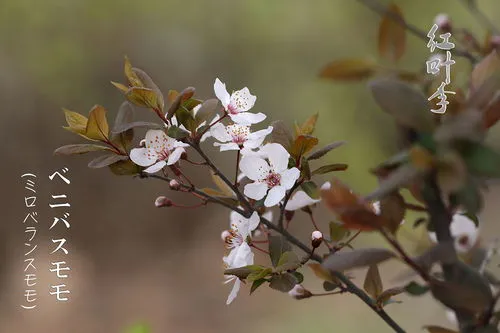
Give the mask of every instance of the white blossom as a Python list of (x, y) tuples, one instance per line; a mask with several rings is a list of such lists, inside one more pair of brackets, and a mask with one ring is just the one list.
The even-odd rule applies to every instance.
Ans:
[(144, 167), (148, 167), (144, 171), (148, 173), (154, 173), (162, 169), (166, 165), (173, 165), (178, 161), (188, 145), (167, 136), (163, 130), (150, 130), (146, 133), (145, 142), (145, 148), (135, 148), (130, 151), (130, 159), (136, 164)]
[(264, 120), (267, 116), (262, 113), (258, 113), (256, 114), (248, 112), (254, 105), (256, 100), (256, 96), (250, 94), (250, 90), (246, 87), (240, 90), (234, 92), (230, 95), (226, 89), (226, 85), (217, 78), (214, 84), (214, 91), (216, 96), (221, 102), (225, 110), (229, 115), (233, 122), (245, 125), (254, 124), (258, 123)]
[(267, 207), (271, 207), (277, 204), (284, 198), (286, 191), (291, 189), (300, 175), (300, 171), (295, 167), (288, 169), (289, 154), (284, 147), (276, 143), (270, 143), (262, 147), (261, 150), (265, 155), (267, 159), (259, 155), (245, 155), (241, 160), (240, 165), (240, 169), (249, 179), (255, 182), (245, 185), (243, 193), (251, 199), (260, 200), (268, 194), (263, 204)]
[(322, 200), (318, 199), (312, 199), (308, 194), (303, 191), (299, 191), (295, 192), (290, 199), (289, 199), (285, 208), (288, 211), (294, 211), (314, 204)]
[(220, 142), (214, 142), (214, 146), (219, 146), (221, 151), (247, 149), (254, 149), (261, 146), (266, 136), (272, 132), (273, 128), (270, 126), (265, 129), (254, 132), (250, 132), (250, 126), (238, 124), (237, 123), (225, 126), (221, 123), (217, 123), (211, 127), (211, 135)]

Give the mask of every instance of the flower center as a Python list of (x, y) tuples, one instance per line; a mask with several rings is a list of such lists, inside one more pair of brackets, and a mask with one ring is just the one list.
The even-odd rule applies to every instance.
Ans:
[(169, 149), (165, 147), (163, 150), (158, 153), (158, 161), (162, 161), (168, 159), (169, 155), (170, 155), (170, 151)]
[(224, 242), (227, 249), (232, 249), (237, 247), (241, 245), (244, 241), (244, 240), (240, 233), (239, 234), (237, 230), (230, 229), (232, 230), (229, 230), (229, 235), (225, 238)]
[(271, 188), (275, 186), (280, 185), (281, 177), (281, 175), (277, 173), (271, 172), (270, 172), (265, 179), (265, 181), (267, 184), (269, 188)]
[(237, 114), (239, 113), (238, 108), (237, 106), (232, 103), (231, 102), (228, 106), (228, 112), (233, 115)]
[(226, 127), (226, 130), (228, 134), (232, 137), (232, 141), (237, 144), (241, 145), (246, 141), (248, 136), (250, 132), (249, 126), (246, 126), (234, 124)]
[(469, 242), (470, 243), (468, 235), (461, 235), (458, 239), (458, 244), (460, 244), (460, 245), (465, 247), (469, 246)]

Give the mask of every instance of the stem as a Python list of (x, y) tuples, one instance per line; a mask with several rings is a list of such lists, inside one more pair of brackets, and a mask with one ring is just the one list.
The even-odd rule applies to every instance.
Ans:
[[(396, 333), (406, 333), (383, 309), (379, 308), (365, 292), (359, 288), (348, 278), (342, 272), (333, 272), (333, 275), (346, 286), (346, 291), (355, 295), (359, 298), (384, 320)], [(308, 254), (310, 259), (322, 263), (322, 257), (314, 253), (314, 249), (311, 249), (294, 236), (284, 229), (279, 227), (263, 217), (260, 217), (260, 222), (268, 228), (277, 232), (284, 236), (289, 242)], [(229, 209), (235, 211), (244, 216), (249, 216), (252, 212), (246, 212), (219, 199), (211, 196), (193, 187), (182, 184), (179, 186), (184, 189), (204, 197), (210, 202), (216, 202)], [(173, 179), (170, 178), (151, 174), (141, 174), (141, 177), (148, 178), (154, 178), (169, 182)], [(208, 159), (206, 156), (207, 163), (215, 167)], [(207, 155), (200, 154), (202, 157)], [(239, 191), (236, 189), (237, 196)], [(252, 211), (251, 206), (249, 211)]]
[[(313, 213), (311, 210), (308, 214), (310, 218), (312, 224), (315, 229), (316, 230), (321, 231), (318, 226), (313, 215)], [(323, 238), (323, 242), (327, 248), (328, 248), (331, 252), (332, 248), (328, 242), (325, 238)]]
[(280, 229), (284, 229), (283, 223), (284, 221), (285, 212), (285, 208), (291, 196), (296, 189), (301, 185), (302, 181), (297, 181), (293, 186), (288, 192), (285, 196), (284, 201), (282, 205), (280, 210), (280, 214), (278, 222), (278, 225)]
[(237, 150), (236, 165), (235, 175), (234, 186), (237, 187), (238, 185), (238, 172), (239, 168), (240, 158), (241, 151), (239, 149)]
[(268, 255), (269, 255), (269, 252), (268, 251), (256, 246), (257, 245), (251, 244), (250, 243), (250, 247), (251, 247), (259, 251)]
[(342, 294), (346, 292), (344, 290), (340, 290), (338, 291), (329, 292), (325, 293), (317, 294), (312, 294), (311, 297), (324, 296), (333, 295)]
[[(470, 4), (470, 5), (465, 1), (459, 1), (470, 10), (472, 15), (476, 18), (477, 21), (481, 24), (488, 30), (492, 32), (493, 34), (498, 35), (500, 34), (500, 31), (486, 15), (481, 11), (479, 9), (476, 4)], [(467, 1), (470, 3), (471, 3), (471, 1)]]
[(382, 227), (379, 231), (391, 246), (397, 251), (408, 266), (409, 266), (421, 276), (424, 280), (428, 282), (431, 278), (428, 273), (411, 258), (402, 247), (397, 240), (384, 229)]
[(241, 204), (242, 204), (248, 212), (241, 214), (247, 218), (251, 216), (253, 209), (248, 201), (242, 194), (239, 190), (213, 163), (210, 159), (201, 149), (199, 145), (191, 142), (188, 142), (192, 148), (196, 150), (200, 156), (204, 159), (208, 166), (211, 168), (215, 175), (219, 176), (231, 189), (236, 195)]
[(335, 253), (336, 252), (339, 251), (348, 245), (350, 245), (351, 242), (360, 235), (362, 231), (360, 230), (358, 230), (354, 235), (349, 238), (346, 242), (342, 243), (342, 245), (333, 249)]
[[(398, 24), (406, 29), (411, 33), (417, 37), (427, 42), (428, 40), (427, 33), (413, 25), (406, 22), (403, 18), (396, 14), (388, 10), (388, 8), (380, 3), (376, 0), (356, 0), (366, 7), (382, 16), (386, 16)], [(453, 54), (460, 57), (464, 57), (468, 59), (473, 65), (478, 61), (476, 57), (466, 50), (456, 47), (449, 51)]]
[[(446, 207), (442, 199), (440, 190), (436, 178), (436, 173), (431, 173), (426, 180), (426, 187), (422, 194), (428, 210), (429, 211), (430, 223), (434, 228), (436, 233), (437, 239), (439, 243), (448, 244), (449, 249), (447, 249), (452, 257), (450, 261), (446, 262), (453, 262), (457, 260), (457, 255), (453, 243), (453, 238), (450, 231), (450, 225), (452, 217), (449, 211)], [(452, 281), (454, 278), (454, 265), (449, 263), (443, 263), (441, 264), (444, 275), (445, 281)], [(455, 311), (459, 323), (460, 329), (464, 327), (472, 320), (471, 316), (461, 312)]]

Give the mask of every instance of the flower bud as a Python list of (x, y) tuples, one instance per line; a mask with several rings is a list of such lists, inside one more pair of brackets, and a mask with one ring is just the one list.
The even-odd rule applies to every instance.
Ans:
[(159, 208), (162, 207), (169, 207), (173, 205), (173, 203), (171, 200), (164, 196), (159, 196), (155, 201), (155, 206)]
[(496, 48), (500, 47), (500, 35), (495, 35), (497, 36), (491, 36), (490, 41), (492, 47), (495, 48)]
[(312, 237), (311, 235), (312, 240), (311, 245), (312, 243), (313, 248), (316, 248), (320, 246), (322, 241), (323, 241), (323, 235), (320, 231), (316, 230), (312, 232)]
[(169, 185), (170, 189), (175, 190), (179, 190), (180, 188), (180, 184), (177, 180), (173, 179), (169, 182)]
[(140, 147), (145, 147), (146, 145), (146, 140), (144, 139), (142, 139), (139, 144)]
[(434, 24), (436, 24), (440, 30), (446, 33), (449, 32), (451, 32), (452, 28), (451, 20), (447, 14), (441, 13), (442, 14), (438, 14), (434, 19)]
[(312, 295), (312, 293), (306, 289), (300, 284), (296, 284), (288, 293), (290, 296), (298, 300), (299, 300), (311, 297)]

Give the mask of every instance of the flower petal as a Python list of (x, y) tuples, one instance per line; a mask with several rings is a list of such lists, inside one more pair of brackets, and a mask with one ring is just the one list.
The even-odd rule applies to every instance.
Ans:
[(166, 164), (166, 162), (164, 161), (160, 161), (145, 169), (144, 172), (149, 173), (155, 173), (162, 169)]
[(287, 203), (285, 209), (289, 211), (292, 211), (300, 209), (318, 202), (321, 200), (313, 199), (303, 191), (297, 191), (290, 199)]
[(244, 194), (248, 197), (252, 199), (259, 200), (263, 198), (265, 196), (268, 189), (267, 185), (263, 183), (257, 182), (256, 182), (245, 185), (244, 190)]
[(256, 124), (261, 122), (266, 119), (266, 115), (262, 113), (258, 113), (256, 114), (248, 112), (239, 112), (241, 113), (234, 114), (230, 114), (231, 120), (237, 124), (246, 125)]
[(238, 144), (230, 142), (231, 143), (225, 143), (223, 144), (216, 142), (215, 141), (214, 146), (220, 146), (220, 151), (237, 150), (241, 149), (240, 148)]
[(168, 145), (173, 145), (173, 142), (171, 140), (176, 140), (168, 137), (167, 136), (163, 130), (148, 130), (145, 137), (146, 143), (146, 148), (152, 149), (153, 150), (157, 153), (159, 153), (163, 151)]
[(285, 171), (281, 173), (281, 185), (285, 187), (287, 190), (291, 189), (297, 180), (300, 176), (300, 172), (297, 168), (293, 167), (293, 168), (286, 170)]
[(226, 84), (222, 83), (217, 77), (214, 84), (214, 91), (216, 96), (221, 102), (223, 106), (226, 110), (230, 102), (230, 96), (228, 92), (227, 93)]
[(232, 289), (226, 301), (226, 305), (228, 305), (232, 303), (236, 297), (240, 289), (241, 285), (241, 281), (237, 278), (236, 278)]
[(225, 126), (221, 123), (217, 123), (211, 127), (210, 131), (213, 137), (217, 140), (221, 142), (228, 142), (232, 140), (231, 136), (228, 133)]
[(250, 218), (248, 220), (248, 225), (249, 231), (251, 231), (255, 230), (258, 226), (260, 222), (260, 218), (257, 212), (254, 211)]
[(279, 186), (275, 186), (269, 190), (268, 194), (263, 204), (267, 207), (271, 207), (276, 205), (284, 198), (286, 191), (285, 187), (283, 186), (277, 185)]
[(256, 96), (252, 95), (247, 87), (244, 87), (243, 89), (236, 91), (231, 95), (230, 100), (230, 104), (233, 105), (238, 112), (245, 112), (251, 109), (255, 104), (256, 100)]
[(157, 154), (155, 152), (151, 152), (146, 148), (135, 148), (131, 150), (130, 155), (130, 159), (136, 164), (140, 166), (149, 166), (156, 162), (157, 158)]
[(280, 173), (287, 169), (290, 155), (283, 146), (277, 143), (268, 143), (261, 148), (261, 151), (266, 154), (266, 155), (269, 160), (272, 169), (276, 172)]
[(166, 164), (168, 165), (172, 165), (176, 163), (180, 158), (183, 152), (184, 154), (185, 150), (185, 149), (181, 147), (177, 148), (175, 148), (169, 156)]
[(267, 162), (263, 159), (257, 156), (247, 155), (242, 158), (240, 162), (240, 171), (244, 173), (249, 179), (254, 180), (260, 180), (264, 179), (269, 172), (270, 168)]

